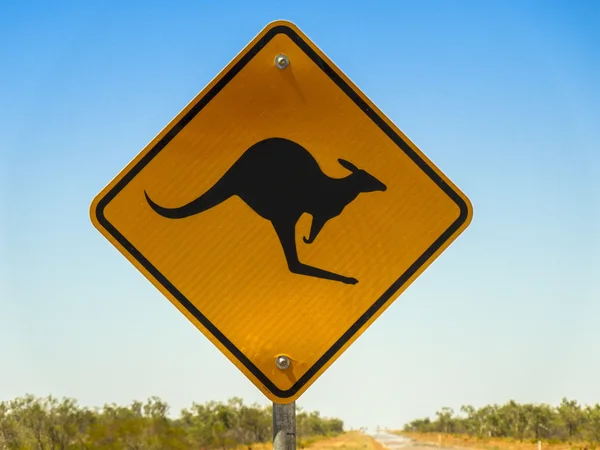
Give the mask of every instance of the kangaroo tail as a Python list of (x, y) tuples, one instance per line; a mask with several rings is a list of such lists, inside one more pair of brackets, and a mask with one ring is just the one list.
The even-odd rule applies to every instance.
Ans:
[(179, 219), (188, 217), (205, 211), (223, 202), (233, 195), (230, 190), (225, 188), (223, 181), (225, 181), (223, 178), (201, 196), (182, 206), (170, 208), (164, 207), (154, 202), (144, 190), (146, 199), (151, 208), (158, 214), (169, 219)]

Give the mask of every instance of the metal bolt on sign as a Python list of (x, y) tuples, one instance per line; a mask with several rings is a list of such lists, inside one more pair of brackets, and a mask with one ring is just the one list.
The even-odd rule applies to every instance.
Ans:
[(288, 66), (290, 62), (288, 57), (284, 54), (278, 54), (275, 58), (275, 64), (279, 69), (283, 69), (287, 67)]
[(275, 365), (281, 370), (285, 370), (289, 368), (291, 364), (289, 357), (288, 357), (284, 355), (281, 355), (276, 358)]

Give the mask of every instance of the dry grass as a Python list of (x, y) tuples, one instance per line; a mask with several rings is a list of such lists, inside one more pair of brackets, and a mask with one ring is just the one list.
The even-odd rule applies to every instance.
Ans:
[[(333, 438), (317, 437), (305, 440), (299, 440), (297, 443), (297, 449), (316, 450), (386, 450), (383, 446), (372, 438), (357, 431), (351, 431)], [(251, 450), (272, 450), (273, 446), (270, 442), (263, 444), (257, 444), (250, 446)], [(240, 450), (250, 450), (245, 447), (240, 447)]]
[(358, 431), (354, 431), (350, 432), (344, 433), (337, 437), (333, 438), (316, 441), (306, 446), (306, 449), (315, 450), (342, 450), (383, 450), (386, 448), (369, 436), (365, 435)]
[[(463, 435), (457, 435), (433, 433), (412, 433), (398, 432), (394, 431), (394, 433), (414, 439), (415, 441), (439, 445), (445, 447), (456, 447), (483, 450), (538, 450), (537, 442), (533, 442), (526, 440), (522, 442), (511, 438), (480, 438)], [(591, 450), (595, 448), (588, 443), (581, 442), (565, 443), (549, 443), (542, 441), (542, 450)]]

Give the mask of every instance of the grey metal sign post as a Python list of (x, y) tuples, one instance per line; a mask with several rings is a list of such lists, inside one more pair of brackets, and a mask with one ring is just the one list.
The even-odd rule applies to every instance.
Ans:
[(273, 403), (273, 446), (274, 450), (296, 450), (296, 409), (295, 402), (287, 404), (283, 404)]

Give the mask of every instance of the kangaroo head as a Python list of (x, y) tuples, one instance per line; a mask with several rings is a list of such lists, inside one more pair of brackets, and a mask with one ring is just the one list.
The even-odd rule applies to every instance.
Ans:
[(341, 165), (352, 173), (350, 176), (359, 188), (361, 192), (386, 191), (387, 188), (386, 185), (370, 174), (364, 170), (358, 168), (351, 163), (341, 158), (337, 160)]

